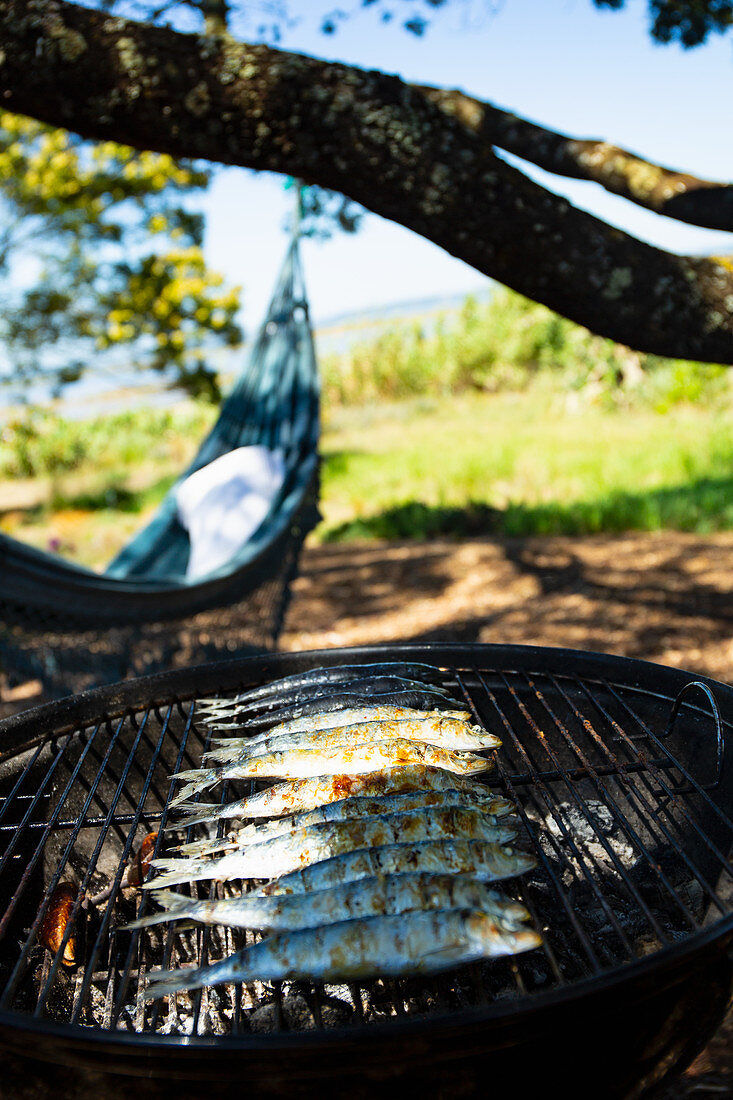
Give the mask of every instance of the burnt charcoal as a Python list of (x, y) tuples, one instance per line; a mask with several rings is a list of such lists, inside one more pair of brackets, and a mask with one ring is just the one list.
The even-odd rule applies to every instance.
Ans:
[(320, 1013), (321, 1025), (327, 1027), (343, 1026), (349, 1022), (353, 1014), (353, 1010), (350, 1005), (335, 998), (324, 999), (317, 1008), (312, 1007), (308, 1000), (300, 993), (293, 993), (283, 997), (280, 1006), (273, 1002), (262, 1006), (249, 1014), (248, 1020), (251, 1030), (256, 1033), (267, 1033), (281, 1030), (280, 1012), (285, 1026), (292, 1031), (315, 1030), (319, 1025), (316, 1019)]

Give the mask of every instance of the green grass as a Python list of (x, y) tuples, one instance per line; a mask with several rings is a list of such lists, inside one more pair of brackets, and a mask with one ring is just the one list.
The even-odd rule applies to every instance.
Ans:
[(566, 392), (575, 392), (608, 408), (647, 407), (661, 412), (681, 403), (704, 403), (731, 396), (731, 372), (725, 366), (668, 359), (640, 353), (601, 337), (506, 288), (497, 288), (488, 302), (479, 302), (470, 295), (459, 310), (411, 322), (397, 321), (377, 337), (352, 343), (343, 352), (323, 355), (320, 364), (324, 397), (331, 408), (418, 397), (443, 397), (473, 390), (496, 393), (532, 387), (539, 375), (551, 376)]
[[(87, 421), (66, 419), (36, 410), (10, 420), (0, 436), (0, 479), (27, 496), (31, 504), (2, 508), (3, 492), (0, 486), (0, 529), (40, 548), (52, 548), (83, 565), (101, 569), (150, 516), (188, 463), (216, 416), (216, 410), (190, 401), (168, 409), (143, 408)], [(5, 496), (15, 500), (17, 492)]]
[(522, 394), (468, 395), (435, 401), (412, 401), (379, 408), (348, 409), (334, 414), (324, 435), (323, 522), (317, 535), (325, 542), (357, 538), (417, 538), (491, 533), (511, 535), (580, 534), (606, 531), (674, 529), (701, 532), (733, 528), (733, 437), (730, 407), (676, 406), (663, 415), (645, 408), (614, 411), (591, 407), (572, 413), (559, 393), (537, 385)]
[[(661, 413), (645, 405), (622, 409), (574, 402), (558, 377), (544, 374), (520, 393), (472, 393), (327, 409), (324, 419), (322, 512), (325, 518), (314, 536), (318, 541), (457, 537), (486, 534), (518, 536), (672, 529), (702, 533), (733, 528), (733, 409), (729, 398), (694, 404), (679, 403)], [(33, 441), (28, 460), (45, 476), (46, 502), (0, 514), (1, 529), (40, 547), (53, 545), (75, 561), (101, 568), (149, 517), (195, 449), (214, 413), (186, 405), (161, 415), (147, 410), (87, 425), (46, 420)], [(39, 455), (53, 437), (66, 440), (65, 455), (77, 454), (68, 472), (44, 469)], [(6, 473), (13, 460), (12, 444), (6, 439)]]
[(134, 490), (121, 485), (114, 485), (68, 494), (61, 488), (57, 487), (51, 497), (50, 504), (45, 508), (35, 509), (37, 515), (41, 516), (50, 511), (72, 509), (97, 513), (107, 512), (112, 515), (119, 514), (129, 514), (138, 515), (145, 511), (158, 506), (177, 478), (178, 474), (169, 474), (140, 489)]

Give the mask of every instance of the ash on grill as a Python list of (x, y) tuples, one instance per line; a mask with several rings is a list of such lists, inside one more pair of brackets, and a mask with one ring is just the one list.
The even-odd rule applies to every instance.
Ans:
[[(699, 923), (703, 920), (706, 902), (702, 887), (685, 866), (669, 852), (659, 852), (659, 873), (653, 870), (640, 851), (635, 849), (622, 825), (618, 823), (604, 803), (588, 798), (585, 803), (587, 814), (571, 803), (559, 802), (553, 813), (541, 817), (531, 808), (527, 815), (536, 825), (538, 843), (565, 889), (570, 907), (583, 913), (585, 925), (604, 963), (613, 964), (623, 944), (630, 944), (636, 956), (652, 953), (669, 941), (684, 937), (690, 930), (679, 902), (659, 887), (662, 876)], [(532, 886), (536, 907), (550, 928), (572, 941), (572, 926), (565, 908), (558, 905), (556, 893), (547, 879), (537, 876)], [(567, 963), (563, 969), (567, 977), (576, 975)], [(578, 977), (584, 969), (583, 961), (578, 954)], [(619, 866), (625, 873), (625, 881), (618, 876)], [(568, 963), (576, 952), (568, 951)], [(655, 933), (656, 925), (665, 935)], [(640, 903), (648, 905), (646, 914)]]

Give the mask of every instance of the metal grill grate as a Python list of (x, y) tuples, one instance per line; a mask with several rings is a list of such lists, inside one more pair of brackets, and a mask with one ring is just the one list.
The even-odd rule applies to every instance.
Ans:
[[(503, 886), (526, 904), (544, 936), (543, 949), (516, 958), (475, 964), (430, 980), (381, 980), (358, 986), (321, 987), (302, 982), (220, 986), (170, 998), (170, 1004), (146, 1004), (143, 997), (149, 970), (216, 960), (259, 936), (220, 927), (181, 931), (171, 925), (133, 933), (118, 930), (148, 905), (142, 892), (124, 885), (123, 874), (146, 834), (157, 830), (156, 855), (179, 834), (164, 832), (175, 770), (198, 766), (207, 742), (192, 699), (217, 687), (226, 694), (303, 667), (338, 661), (338, 652), (245, 661), (159, 677), (45, 708), (38, 719), (11, 719), (0, 736), (8, 747), (0, 762), (0, 1022), (27, 1020), (91, 1030), (193, 1041), (305, 1031), (321, 1034), (484, 1011), (496, 1017), (548, 996), (571, 997), (648, 959), (693, 943), (711, 929), (730, 935), (733, 904), (732, 823), (724, 809), (731, 793), (725, 751), (733, 710), (731, 689), (653, 666), (544, 651), (459, 647), (378, 650), (383, 659), (416, 658), (445, 667), (445, 684), (464, 697), (480, 723), (504, 740), (488, 784), (516, 802), (529, 847), (539, 860), (535, 871)], [(71, 923), (54, 955), (37, 940), (54, 889), (68, 879), (79, 885)], [(189, 887), (211, 898), (240, 890), (241, 883)], [(223, 801), (246, 794), (255, 787), (231, 782), (219, 792)], [(77, 965), (70, 968), (61, 961), (69, 935), (76, 936)]]

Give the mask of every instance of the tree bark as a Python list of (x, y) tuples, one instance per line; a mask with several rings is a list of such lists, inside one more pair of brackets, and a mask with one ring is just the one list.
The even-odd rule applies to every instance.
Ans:
[(419, 90), (450, 115), (455, 117), (490, 145), (515, 154), (554, 174), (594, 182), (629, 201), (663, 215), (698, 226), (733, 232), (733, 185), (699, 178), (691, 174), (658, 165), (620, 147), (598, 139), (578, 139), (547, 129), (488, 103), (478, 100), (459, 91), (420, 85)]
[(286, 173), (343, 193), (375, 212), (408, 227), (488, 275), (597, 332), (644, 352), (733, 364), (733, 262), (728, 259), (681, 257), (653, 248), (587, 214), (539, 186), (495, 156), (485, 139), (397, 77), (236, 41), (228, 36), (184, 35), (165, 28), (110, 17), (61, 0), (0, 0), (0, 104), (93, 139), (106, 139), (183, 156)]

